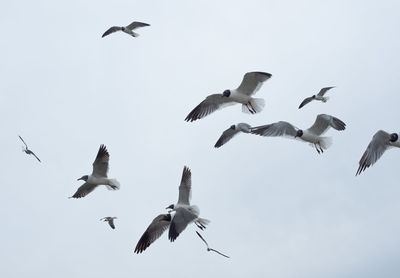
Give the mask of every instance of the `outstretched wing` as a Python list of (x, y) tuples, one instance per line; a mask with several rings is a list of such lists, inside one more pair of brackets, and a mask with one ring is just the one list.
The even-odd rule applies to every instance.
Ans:
[(96, 176), (97, 177), (107, 177), (107, 175), (109, 164), (109, 154), (107, 150), (105, 145), (102, 144), (100, 147), (95, 160), (93, 163), (93, 168), (92, 175)]
[(234, 126), (236, 125), (232, 125), (231, 127), (224, 131), (214, 146), (215, 148), (219, 148), (220, 147), (226, 143), (230, 140), (237, 134), (241, 131)]
[(28, 148), (28, 147), (26, 143), (21, 136), (18, 135), (21, 140), (24, 144), (26, 148), (27, 150)]
[(171, 215), (169, 214), (161, 214), (156, 217), (148, 227), (144, 233), (139, 240), (134, 251), (134, 252), (139, 254), (140, 253), (147, 249), (151, 244), (161, 236), (168, 227), (170, 224), (171, 219)]
[(191, 196), (191, 173), (190, 169), (186, 166), (184, 166), (181, 181), (179, 188), (179, 193), (178, 204), (182, 204), (189, 205)]
[(196, 232), (197, 234), (204, 243), (206, 244), (207, 248), (209, 248), (209, 246), (207, 242), (197, 230)]
[(273, 76), (269, 73), (263, 72), (249, 72), (244, 75), (242, 82), (236, 90), (240, 91), (240, 92), (249, 96), (250, 96), (256, 93), (260, 88), (265, 81), (272, 77)]
[(80, 198), (84, 197), (94, 190), (97, 186), (97, 185), (85, 182), (82, 186), (80, 186), (73, 196), (69, 197), (72, 198)]
[(110, 28), (101, 36), (104, 37), (112, 33), (122, 30), (122, 27), (116, 26), (114, 26)]
[(149, 26), (151, 25), (149, 24), (135, 21), (133, 22), (127, 26), (125, 27), (128, 29), (133, 30), (137, 28)]
[(115, 219), (111, 218), (109, 220), (108, 218), (108, 223), (112, 229), (115, 229), (114, 220)]
[(325, 87), (320, 90), (318, 94), (318, 96), (324, 96), (325, 93), (329, 90), (333, 88), (335, 88), (335, 86), (330, 86), (332, 87)]
[(375, 133), (367, 148), (364, 153), (359, 162), (359, 167), (356, 173), (356, 176), (360, 174), (373, 164), (380, 158), (390, 145), (390, 134), (382, 130), (379, 130), (379, 131)]
[(312, 97), (307, 97), (309, 98), (305, 98), (302, 102), (298, 108), (300, 109), (301, 108), (312, 101), (314, 98)]
[(31, 154), (40, 162), (42, 161), (37, 157), (35, 153), (31, 151)]
[(198, 105), (189, 113), (185, 119), (185, 121), (192, 122), (196, 120), (200, 119), (208, 115), (221, 108), (235, 104), (235, 102), (231, 101), (231, 99), (227, 97), (223, 97), (222, 94), (214, 94), (207, 96), (205, 100), (204, 100)]
[(287, 136), (291, 138), (293, 138), (296, 136), (297, 130), (293, 125), (287, 122), (283, 121), (279, 121), (279, 122), (261, 126), (251, 128), (251, 133), (263, 136), (273, 137), (280, 136)]
[(339, 131), (340, 131), (344, 130), (346, 125), (344, 122), (337, 118), (330, 115), (324, 114), (319, 114), (316, 119), (314, 123), (308, 130), (309, 132), (314, 134), (318, 136), (322, 135), (324, 133), (331, 127)]

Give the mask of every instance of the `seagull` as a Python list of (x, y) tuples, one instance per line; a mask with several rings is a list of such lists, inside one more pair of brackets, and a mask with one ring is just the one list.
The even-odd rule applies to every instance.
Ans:
[(110, 34), (118, 31), (122, 31), (134, 37), (138, 37), (139, 35), (140, 34), (136, 33), (132, 31), (137, 28), (142, 27), (150, 26), (150, 24), (135, 21), (133, 22), (127, 26), (124, 27), (114, 26), (108, 29), (102, 36), (103, 37), (104, 37)]
[(197, 230), (196, 232), (197, 234), (200, 238), (206, 245), (207, 247), (207, 251), (213, 251), (227, 258), (231, 258), (230, 257), (214, 249), (210, 248), (209, 247), (209, 246), (207, 242), (203, 237)]
[(99, 220), (101, 221), (108, 222), (108, 223), (112, 229), (115, 229), (114, 220), (115, 219), (117, 219), (117, 217), (105, 217)]
[(360, 174), (375, 163), (383, 154), (388, 148), (393, 147), (400, 147), (399, 134), (397, 133), (392, 133), (390, 134), (382, 130), (378, 130), (374, 135), (368, 146), (364, 153), (359, 162), (359, 167), (356, 173), (356, 176)]
[(24, 149), (23, 147), (23, 152), (24, 152), (29, 155), (33, 155), (40, 163), (42, 161), (37, 157), (33, 151), (29, 150), (28, 146), (27, 145), (21, 136), (18, 135), (22, 142), (24, 143), (25, 147)]
[(166, 208), (171, 210), (168, 212), (175, 212), (175, 213), (170, 224), (168, 237), (171, 242), (175, 241), (181, 232), (186, 228), (189, 223), (193, 222), (201, 229), (205, 229), (207, 224), (211, 221), (199, 217), (200, 211), (198, 207), (190, 204), (191, 188), (191, 172), (189, 168), (185, 166), (183, 172), (181, 182), (179, 188), (179, 196), (177, 204), (173, 204)]
[(152, 222), (148, 227), (139, 240), (134, 251), (134, 253), (138, 253), (137, 254), (141, 253), (145, 250), (156, 240), (163, 234), (165, 230), (167, 230), (170, 224), (172, 218), (170, 213), (166, 214), (161, 214), (154, 218)]
[(184, 121), (192, 122), (202, 118), (221, 108), (232, 105), (236, 103), (242, 103), (242, 112), (253, 114), (260, 112), (265, 105), (265, 101), (263, 99), (250, 97), (257, 92), (265, 81), (271, 78), (271, 74), (264, 72), (249, 72), (244, 75), (242, 82), (238, 88), (231, 90), (226, 90), (221, 94), (213, 94), (208, 96), (187, 115)]
[(78, 179), (86, 182), (81, 186), (78, 189), (73, 196), (69, 198), (79, 198), (84, 197), (95, 189), (98, 185), (105, 185), (108, 189), (112, 190), (116, 190), (120, 188), (120, 183), (116, 180), (107, 178), (107, 174), (109, 166), (109, 154), (107, 150), (105, 145), (102, 144), (100, 147), (95, 160), (93, 163), (93, 170), (91, 175), (85, 175)]
[(230, 140), (237, 134), (240, 132), (246, 133), (250, 133), (251, 129), (251, 126), (246, 123), (238, 123), (240, 124), (232, 125), (228, 128), (228, 129), (224, 131), (214, 146), (216, 148), (218, 148), (225, 144)]
[(331, 143), (331, 137), (322, 137), (321, 135), (323, 134), (331, 127), (339, 131), (345, 130), (346, 124), (338, 118), (325, 114), (319, 114), (316, 119), (313, 125), (309, 128), (303, 131), (304, 130), (299, 129), (288, 122), (282, 121), (266, 125), (255, 127), (251, 129), (251, 133), (263, 136), (287, 136), (291, 138), (298, 138), (306, 142), (310, 142), (312, 146), (314, 146), (318, 153), (323, 153), (323, 150), (328, 148)]
[(325, 93), (329, 90), (333, 88), (335, 88), (335, 86), (331, 86), (333, 87), (325, 87), (321, 89), (317, 95), (314, 95), (310, 97), (304, 99), (301, 104), (300, 103), (299, 109), (306, 105), (307, 104), (314, 100), (318, 100), (324, 102), (324, 103), (330, 98), (328, 97), (324, 97)]

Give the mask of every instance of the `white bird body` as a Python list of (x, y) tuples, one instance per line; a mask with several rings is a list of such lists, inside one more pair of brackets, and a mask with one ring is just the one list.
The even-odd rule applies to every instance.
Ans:
[(245, 104), (249, 103), (250, 100), (253, 99), (251, 96), (241, 93), (240, 91), (236, 89), (237, 90), (231, 90), (231, 93), (230, 98), (234, 101), (245, 105)]
[(103, 177), (97, 177), (93, 175), (89, 175), (88, 178), (87, 182), (92, 184), (99, 185), (110, 185), (110, 182), (112, 185), (112, 179), (107, 178)]
[(314, 100), (316, 100), (324, 102), (324, 103), (328, 101), (327, 100), (330, 98), (328, 97), (327, 97), (316, 95)]

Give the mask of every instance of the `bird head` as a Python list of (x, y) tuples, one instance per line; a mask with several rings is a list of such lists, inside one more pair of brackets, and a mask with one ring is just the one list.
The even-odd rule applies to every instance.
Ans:
[(394, 133), (393, 132), (390, 136), (390, 142), (396, 142), (398, 139), (398, 134)]
[(230, 129), (235, 130), (236, 128), (236, 126), (235, 125), (231, 125), (230, 128)]
[(222, 97), (229, 97), (231, 93), (230, 90), (226, 90), (222, 93)]
[(175, 206), (174, 204), (169, 205), (171, 206), (166, 207), (166, 209), (170, 209), (169, 213), (170, 212), (173, 211)]
[(86, 175), (82, 176), (82, 177), (78, 179), (79, 180), (77, 181), (82, 180), (86, 182), (88, 179), (88, 175)]
[(303, 131), (299, 129), (296, 133), (295, 138), (300, 137), (304, 136), (303, 135)]

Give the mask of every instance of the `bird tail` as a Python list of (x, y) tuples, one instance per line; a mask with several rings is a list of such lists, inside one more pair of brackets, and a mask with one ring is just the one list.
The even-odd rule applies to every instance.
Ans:
[(322, 101), (325, 103), (326, 102), (329, 100), (329, 96), (324, 96), (326, 97), (323, 97)]
[(106, 185), (107, 189), (112, 190), (119, 190), (120, 188), (120, 183), (115, 179), (109, 179), (109, 183)]
[(210, 222), (210, 220), (202, 218), (198, 218), (195, 220), (195, 224), (202, 230), (206, 228), (206, 224), (207, 226)]
[(242, 112), (250, 114), (254, 114), (262, 111), (265, 105), (265, 103), (264, 99), (258, 98), (251, 98), (247, 104), (243, 104), (242, 107)]
[(319, 142), (319, 146), (320, 145), (322, 149), (328, 149), (332, 144), (332, 138), (330, 137), (321, 137)]

